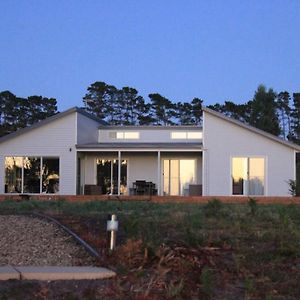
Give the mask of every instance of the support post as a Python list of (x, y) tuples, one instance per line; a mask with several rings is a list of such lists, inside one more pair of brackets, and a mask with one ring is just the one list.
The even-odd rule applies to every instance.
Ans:
[(120, 195), (120, 191), (121, 179), (121, 151), (118, 151), (118, 195)]
[(157, 195), (160, 195), (161, 193), (161, 155), (160, 151), (158, 151), (157, 156)]

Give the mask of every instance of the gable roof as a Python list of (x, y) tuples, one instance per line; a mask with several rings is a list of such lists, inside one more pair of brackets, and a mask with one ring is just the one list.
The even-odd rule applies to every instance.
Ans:
[(203, 111), (214, 116), (219, 118), (236, 125), (243, 128), (260, 135), (271, 140), (279, 143), (289, 147), (295, 150), (300, 151), (300, 146), (294, 143), (287, 141), (284, 140), (276, 136), (259, 129), (232, 118), (228, 117), (223, 114), (213, 110), (206, 107), (202, 107)]
[(16, 131), (6, 135), (0, 138), (0, 143), (2, 143), (8, 140), (28, 132), (32, 130), (40, 127), (50, 123), (58, 119), (60, 119), (75, 112), (79, 113), (99, 123), (100, 124), (105, 125), (106, 123), (102, 120), (86, 112), (83, 108), (73, 107), (65, 111), (61, 112), (60, 112), (52, 116), (38, 122), (30, 126), (23, 128), (19, 129)]

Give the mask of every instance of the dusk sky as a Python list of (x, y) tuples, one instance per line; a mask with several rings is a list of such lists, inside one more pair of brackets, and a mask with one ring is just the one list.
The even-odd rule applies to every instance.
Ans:
[(124, 86), (134, 87), (148, 100), (147, 94), (157, 92), (173, 101), (191, 101), (195, 96), (204, 99), (204, 105), (230, 100), (239, 103), (251, 100), (258, 85), (262, 83), (278, 92), (286, 90), (291, 93), (300, 91), (300, 0), (223, 1), (177, 0), (163, 1), (124, 0), (96, 1), (44, 1), (0, 0), (0, 34), (1, 38), (0, 57), (0, 91), (9, 90), (18, 96), (40, 95), (57, 98), (59, 110), (64, 110), (73, 106), (82, 106), (82, 99), (88, 86), (95, 81), (102, 81), (120, 88)]

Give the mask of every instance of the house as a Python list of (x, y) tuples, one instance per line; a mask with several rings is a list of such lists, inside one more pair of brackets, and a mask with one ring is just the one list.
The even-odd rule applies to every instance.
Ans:
[(110, 126), (79, 108), (72, 108), (19, 131), (0, 138), (0, 194), (56, 194), (65, 195), (90, 194), (141, 195), (146, 194), (169, 195), (192, 195), (223, 196), (238, 195), (285, 196), (289, 195), (288, 180), (295, 179), (296, 173), (295, 163), (296, 153), (300, 151), (300, 147), (257, 129), (239, 122), (207, 108), (203, 108), (203, 127), (195, 126)]

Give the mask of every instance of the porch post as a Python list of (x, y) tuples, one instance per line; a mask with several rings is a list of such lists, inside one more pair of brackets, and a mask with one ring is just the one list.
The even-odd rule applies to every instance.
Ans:
[(161, 171), (161, 154), (159, 150), (157, 153), (157, 195), (160, 195), (160, 191), (161, 187), (160, 188), (161, 182), (161, 177), (160, 179)]
[(121, 151), (118, 151), (118, 195), (120, 195), (120, 191), (121, 179)]

